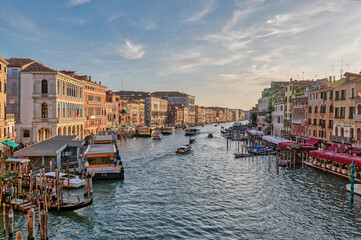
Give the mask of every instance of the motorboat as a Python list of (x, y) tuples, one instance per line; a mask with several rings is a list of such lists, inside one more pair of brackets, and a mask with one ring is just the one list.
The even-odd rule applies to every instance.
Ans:
[(153, 135), (153, 140), (161, 140), (162, 138), (162, 134), (159, 132), (155, 132)]
[(208, 138), (213, 138), (213, 134), (211, 133), (209, 133), (208, 136)]
[(200, 130), (197, 128), (188, 128), (186, 129), (185, 130), (185, 134), (186, 136), (190, 136), (195, 135), (200, 133)]
[(165, 135), (167, 135), (175, 133), (175, 128), (173, 127), (164, 127), (162, 130), (162, 134)]
[[(64, 189), (68, 187), (68, 181), (69, 183), (69, 188), (78, 188), (84, 186), (85, 182), (82, 178), (81, 180), (77, 175), (63, 173), (59, 172), (59, 177), (63, 182)], [(48, 179), (55, 179), (55, 172), (48, 172), (44, 174)], [(36, 183), (38, 187), (40, 184), (40, 176), (38, 173), (36, 176)]]
[(191, 144), (195, 142), (197, 140), (194, 138), (189, 138), (189, 143)]
[(191, 151), (191, 147), (188, 143), (187, 145), (185, 145), (181, 147), (176, 150), (176, 154), (182, 154), (182, 155), (190, 152)]
[(256, 146), (252, 147), (249, 151), (248, 149), (248, 152), (255, 155), (265, 155), (272, 154), (274, 153), (273, 149), (261, 146)]
[(252, 154), (248, 153), (243, 153), (236, 151), (238, 152), (234, 152), (234, 155), (236, 158), (241, 157), (245, 157), (254, 156)]

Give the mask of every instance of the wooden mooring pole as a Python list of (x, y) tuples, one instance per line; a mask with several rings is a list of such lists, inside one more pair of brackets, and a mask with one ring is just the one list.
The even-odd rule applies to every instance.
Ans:
[(6, 216), (5, 207), (5, 203), (3, 203), (3, 232), (5, 236), (6, 230)]
[(9, 234), (9, 238), (12, 238), (13, 234), (13, 230), (14, 218), (13, 209), (11, 208), (9, 209), (8, 218), (8, 222)]
[(23, 237), (20, 231), (19, 231), (16, 233), (15, 240), (23, 240)]
[(47, 227), (46, 229), (47, 223), (47, 217), (46, 213), (42, 210), (42, 212), (41, 210), (39, 215), (40, 223), (40, 240), (47, 240), (48, 238)]
[[(35, 213), (33, 208), (31, 208), (28, 212), (28, 217), (27, 221), (28, 227), (28, 238), (29, 240), (33, 240), (34, 239), (35, 219)], [(40, 208), (38, 210), (40, 213)], [(39, 222), (40, 224), (40, 221)]]

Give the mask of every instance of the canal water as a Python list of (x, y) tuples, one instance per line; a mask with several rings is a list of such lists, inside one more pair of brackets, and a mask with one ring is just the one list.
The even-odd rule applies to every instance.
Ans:
[[(125, 181), (94, 181), (94, 204), (87, 208), (64, 214), (50, 214), (49, 226), (50, 230), (49, 234), (52, 239), (312, 239), (352, 239), (361, 238), (361, 197), (356, 197), (354, 206), (350, 207), (348, 194), (345, 189), (346, 180), (308, 167), (292, 169), (281, 168), (278, 175), (273, 161), (269, 170), (267, 157), (259, 158), (235, 159), (233, 155), (236, 143), (232, 143), (232, 149), (227, 151), (225, 139), (220, 136), (220, 126), (209, 125), (202, 128), (192, 148), (192, 152), (183, 156), (175, 154), (176, 148), (188, 142), (182, 130), (178, 130), (176, 134), (164, 137), (160, 142), (148, 138), (128, 140), (118, 143), (125, 168)], [(26, 235), (26, 216), (17, 212), (15, 216), (15, 231), (20, 230)], [(207, 138), (208, 133), (213, 133), (214, 139)]]

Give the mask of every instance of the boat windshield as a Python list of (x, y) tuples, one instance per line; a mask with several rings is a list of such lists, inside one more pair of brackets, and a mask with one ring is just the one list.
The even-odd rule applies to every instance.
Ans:
[(89, 163), (89, 165), (98, 165), (111, 164), (115, 163), (113, 161), (114, 157), (113, 156), (99, 157), (89, 157), (88, 155), (87, 159)]

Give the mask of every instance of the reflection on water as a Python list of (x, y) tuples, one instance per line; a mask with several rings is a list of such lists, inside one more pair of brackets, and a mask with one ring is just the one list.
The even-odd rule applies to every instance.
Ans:
[[(183, 156), (175, 154), (176, 148), (188, 142), (188, 138), (183, 135), (183, 131), (179, 130), (176, 134), (164, 137), (161, 141), (154, 141), (148, 138), (129, 140), (119, 143), (119, 147), (125, 167), (125, 181), (94, 181), (94, 204), (87, 208), (64, 214), (51, 214), (49, 224), (51, 237), (55, 239), (127, 239), (142, 238), (161, 239), (180, 238), (223, 239), (227, 238), (246, 239), (287, 239), (333, 238), (350, 239), (361, 238), (360, 229), (360, 214), (361, 198), (356, 195), (354, 207), (350, 209), (349, 196), (345, 189), (346, 180), (311, 168), (281, 169), (277, 175), (273, 161), (269, 172), (267, 157), (236, 159), (232, 156), (235, 142), (227, 153), (225, 140), (219, 135), (220, 126), (211, 125), (202, 128), (202, 132), (192, 146), (192, 153)], [(15, 229), (26, 233), (26, 215), (15, 214)], [(206, 137), (211, 131), (214, 136), (213, 140)]]

